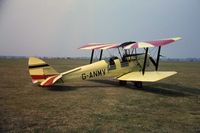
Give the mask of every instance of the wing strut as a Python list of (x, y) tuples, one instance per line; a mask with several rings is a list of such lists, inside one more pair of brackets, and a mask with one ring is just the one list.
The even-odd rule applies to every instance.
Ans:
[(101, 60), (102, 59), (103, 49), (101, 49), (100, 54), (99, 60)]
[(146, 48), (145, 51), (146, 51), (145, 54), (144, 62), (142, 72), (143, 76), (145, 72), (147, 57), (148, 53), (148, 48)]
[(91, 54), (90, 65), (93, 61), (94, 49), (93, 49)]
[(156, 72), (158, 69), (160, 56), (161, 46), (159, 46), (158, 51), (156, 63)]
[(161, 46), (158, 47), (157, 57), (156, 61), (150, 56), (149, 58), (155, 67), (156, 72), (158, 69), (160, 56), (162, 56), (160, 54), (161, 50)]

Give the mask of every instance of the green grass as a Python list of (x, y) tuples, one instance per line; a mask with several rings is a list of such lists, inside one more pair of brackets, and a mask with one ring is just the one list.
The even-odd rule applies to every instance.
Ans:
[[(200, 63), (180, 62), (161, 62), (160, 70), (174, 70), (178, 72), (178, 74), (169, 78), (156, 83), (145, 83), (143, 89), (136, 89), (131, 82), (126, 87), (118, 86), (118, 82), (114, 81), (84, 82), (80, 82), (61, 85), (53, 88), (41, 88), (32, 84), (28, 72), (27, 63), (27, 59), (0, 59), (0, 72), (1, 76), (0, 85), (0, 132), (86, 132), (156, 132), (164, 132), (165, 133), (170, 132), (177, 133), (200, 132)], [(47, 62), (60, 72), (88, 63), (86, 60), (80, 60), (48, 59)]]

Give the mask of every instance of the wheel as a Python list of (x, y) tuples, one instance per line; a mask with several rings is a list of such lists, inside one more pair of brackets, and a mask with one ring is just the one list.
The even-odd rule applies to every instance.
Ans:
[(141, 81), (136, 81), (138, 82), (134, 82), (134, 85), (138, 88), (142, 88), (143, 86)]
[(119, 85), (121, 86), (125, 86), (127, 83), (127, 81), (125, 81), (119, 80)]

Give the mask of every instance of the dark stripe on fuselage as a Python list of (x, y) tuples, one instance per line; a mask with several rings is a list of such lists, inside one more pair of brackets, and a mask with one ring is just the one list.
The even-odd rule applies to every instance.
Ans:
[(47, 64), (37, 64), (39, 65), (35, 65), (29, 66), (30, 70), (32, 68), (45, 67), (50, 66)]

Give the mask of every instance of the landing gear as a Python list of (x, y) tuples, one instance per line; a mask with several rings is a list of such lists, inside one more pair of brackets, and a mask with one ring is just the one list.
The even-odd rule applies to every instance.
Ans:
[(119, 85), (121, 86), (125, 86), (127, 83), (127, 81), (119, 80)]
[(134, 85), (138, 88), (142, 88), (143, 86), (141, 81), (136, 81), (138, 82), (134, 82)]
[[(133, 82), (135, 86), (135, 87), (139, 88), (143, 88), (142, 82), (140, 81), (135, 81), (137, 82)], [(121, 86), (125, 86), (127, 83), (127, 81), (119, 80), (119, 85)]]

